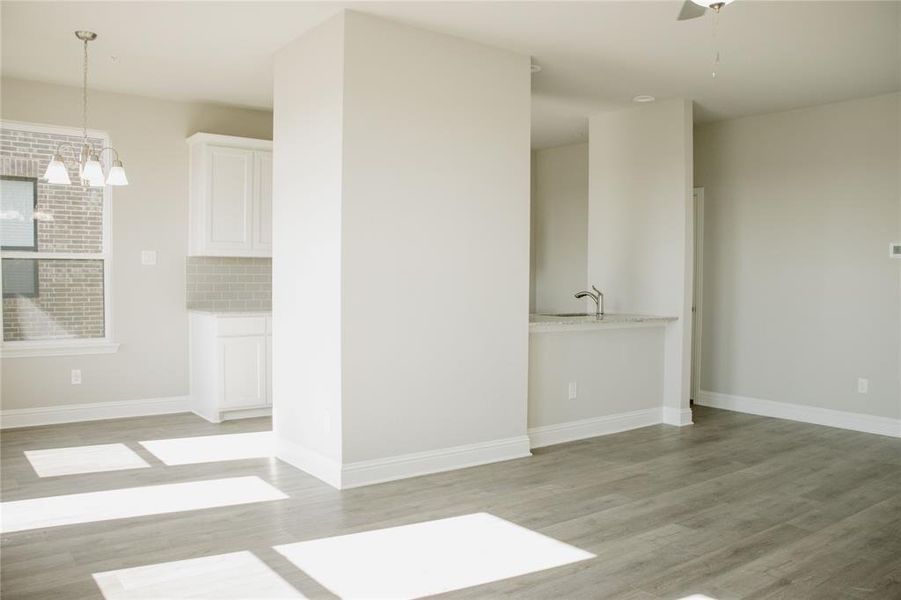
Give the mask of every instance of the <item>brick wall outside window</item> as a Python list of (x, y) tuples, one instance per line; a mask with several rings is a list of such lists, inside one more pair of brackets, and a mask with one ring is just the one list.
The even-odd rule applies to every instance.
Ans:
[[(104, 265), (102, 260), (60, 260), (40, 259), (37, 264), (38, 292), (36, 296), (3, 297), (3, 340), (8, 341), (103, 337), (105, 333), (104, 312)], [(79, 185), (78, 171), (70, 169), (69, 175), (74, 185), (52, 185), (39, 181), (36, 211), (38, 252), (79, 253), (101, 253), (103, 249), (103, 188), (93, 188)], [(60, 142), (67, 142), (80, 149), (81, 137), (6, 128), (0, 130), (0, 175), (40, 178)], [(102, 146), (102, 140), (89, 138), (89, 142), (99, 151)], [(65, 158), (72, 159), (72, 150), (64, 149)]]

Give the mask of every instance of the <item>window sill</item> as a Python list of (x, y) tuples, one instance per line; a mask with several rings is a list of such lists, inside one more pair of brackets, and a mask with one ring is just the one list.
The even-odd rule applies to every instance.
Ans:
[(119, 343), (104, 339), (95, 340), (56, 340), (28, 342), (6, 342), (0, 346), (0, 358), (20, 358), (102, 354), (109, 354), (116, 353), (119, 348)]

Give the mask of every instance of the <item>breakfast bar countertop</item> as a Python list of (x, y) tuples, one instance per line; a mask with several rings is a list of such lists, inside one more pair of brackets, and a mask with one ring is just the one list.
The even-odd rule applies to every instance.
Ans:
[(651, 327), (664, 326), (679, 319), (675, 317), (650, 315), (626, 314), (605, 314), (599, 318), (592, 314), (576, 314), (572, 315), (550, 314), (531, 314), (529, 318), (529, 333), (535, 333), (576, 331), (641, 327)]

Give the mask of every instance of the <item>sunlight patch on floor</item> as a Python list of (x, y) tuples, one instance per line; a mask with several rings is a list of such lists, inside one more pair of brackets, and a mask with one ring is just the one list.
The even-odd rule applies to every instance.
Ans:
[(457, 517), (277, 546), (275, 550), (340, 598), (416, 598), (464, 588), (534, 572), (593, 558), (592, 554), (486, 513), (477, 513)]
[(246, 551), (155, 564), (92, 574), (106, 600), (164, 599), (265, 599), (286, 598), (301, 599), (305, 597), (255, 555)]
[(272, 431), (261, 432), (230, 434), (155, 440), (138, 442), (145, 448), (165, 464), (170, 466), (267, 457), (274, 456), (274, 437)]
[(109, 444), (35, 450), (23, 452), (39, 477), (48, 477), (66, 475), (91, 473), (151, 467), (148, 463), (123, 443)]
[(0, 528), (4, 533), (40, 528), (161, 514), (284, 499), (288, 497), (276, 488), (255, 476), (241, 477), (118, 489), (6, 502), (0, 503)]

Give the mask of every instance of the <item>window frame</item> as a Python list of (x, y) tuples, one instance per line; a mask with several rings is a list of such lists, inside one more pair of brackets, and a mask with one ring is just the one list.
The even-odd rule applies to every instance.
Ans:
[[(103, 260), (104, 286), (104, 338), (66, 338), (62, 339), (5, 341), (0, 333), (0, 358), (11, 358), (116, 353), (119, 347), (114, 337), (112, 297), (112, 200), (112, 186), (105, 185), (103, 189), (102, 230), (101, 253), (82, 253), (0, 250), (0, 258), (75, 260)], [(29, 132), (80, 137), (83, 131), (79, 128), (5, 120), (0, 120), (0, 129), (12, 129)], [(104, 131), (88, 129), (86, 134), (89, 138), (100, 139), (105, 147), (112, 146), (109, 134)], [(109, 156), (101, 159), (105, 170), (109, 168)], [(2, 333), (3, 311), (0, 309), (0, 331)]]

